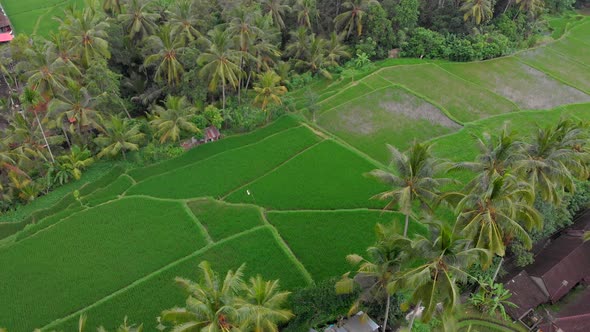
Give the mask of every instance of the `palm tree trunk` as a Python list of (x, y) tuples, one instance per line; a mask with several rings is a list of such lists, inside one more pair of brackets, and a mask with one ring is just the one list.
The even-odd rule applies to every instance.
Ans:
[(404, 237), (408, 237), (407, 236), (409, 221), (409, 214), (407, 214), (405, 215), (405, 219), (404, 234), (403, 232)]
[(386, 332), (388, 319), (390, 307), (390, 299), (391, 297), (388, 293), (387, 295), (386, 308), (385, 313), (384, 324), (383, 322), (382, 332)]
[[(412, 315), (409, 326), (409, 332), (413, 331), (412, 330), (413, 325), (416, 315), (415, 311), (413, 315), (412, 313)], [(414, 310), (414, 311), (420, 307), (422, 301), (420, 300), (417, 305), (415, 309)]]
[(121, 149), (122, 154), (125, 161), (127, 160), (126, 156), (125, 149)]
[(492, 282), (495, 282), (496, 279), (499, 273), (499, 272), (504, 260), (504, 257), (502, 257), (500, 262), (494, 274)]
[(69, 148), (71, 148), (71, 142), (67, 133), (65, 129), (62, 124), (61, 128)]
[[(242, 77), (241, 73), (240, 73), (238, 81), (238, 104), (241, 105), (241, 89)], [(243, 55), (240, 55), (240, 70), (243, 71)]]
[(222, 101), (223, 99), (222, 104), (222, 109), (225, 110), (226, 103), (225, 88), (225, 82), (223, 79), (222, 84)]
[(246, 83), (245, 88), (247, 89), (248, 86), (252, 76), (252, 71), (249, 71), (248, 77)]
[(37, 112), (35, 112), (35, 116), (40, 129), (46, 145), (52, 161), (52, 163), (56, 163), (55, 162), (54, 156), (52, 152), (46, 136), (39, 118)]
[(510, 6), (512, 2), (512, 0), (508, 0), (505, 8), (503, 12), (504, 15)]

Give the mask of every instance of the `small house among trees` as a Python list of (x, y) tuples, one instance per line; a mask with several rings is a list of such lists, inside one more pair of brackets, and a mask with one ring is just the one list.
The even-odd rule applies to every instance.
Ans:
[(205, 142), (209, 142), (216, 141), (221, 138), (221, 134), (217, 127), (211, 126), (210, 126), (205, 129), (204, 136)]
[(8, 42), (12, 40), (14, 37), (11, 24), (7, 16), (4, 12), (3, 8), (0, 5), (0, 43)]
[(205, 128), (203, 132), (203, 138), (198, 139), (194, 137), (192, 137), (189, 139), (182, 141), (180, 145), (186, 150), (188, 150), (194, 147), (202, 144), (219, 140), (221, 136), (219, 129), (214, 126), (210, 126)]
[[(536, 325), (542, 322), (530, 322), (529, 318), (537, 306), (544, 303), (555, 303), (564, 297), (578, 284), (587, 284), (590, 280), (590, 242), (583, 242), (583, 233), (590, 230), (590, 212), (586, 212), (577, 222), (565, 231), (537, 254), (535, 262), (527, 267), (517, 275), (505, 282), (505, 287), (513, 293), (510, 301), (517, 305), (515, 308), (507, 308), (507, 313), (514, 319), (522, 322), (530, 328), (530, 323)], [(590, 317), (590, 305), (587, 313)]]

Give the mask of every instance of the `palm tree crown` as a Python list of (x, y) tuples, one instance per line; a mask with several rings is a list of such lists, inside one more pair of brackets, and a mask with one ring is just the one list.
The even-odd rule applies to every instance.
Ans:
[(191, 121), (196, 112), (196, 109), (190, 105), (185, 97), (168, 96), (163, 107), (159, 105), (155, 105), (152, 111), (154, 118), (150, 121), (150, 125), (154, 128), (156, 136), (160, 138), (160, 142), (162, 143), (170, 141), (175, 142), (179, 140), (183, 132), (193, 133), (199, 133), (200, 131), (196, 124)]
[(377, 169), (368, 174), (384, 183), (392, 187), (392, 189), (376, 195), (372, 198), (383, 200), (390, 200), (384, 209), (389, 209), (396, 205), (400, 211), (406, 216), (406, 221), (404, 231), (404, 236), (407, 236), (409, 218), (412, 213), (413, 205), (415, 201), (419, 202), (423, 208), (431, 209), (431, 204), (437, 200), (440, 196), (440, 187), (444, 185), (452, 182), (452, 180), (447, 178), (438, 177), (435, 175), (448, 169), (447, 163), (431, 155), (431, 145), (427, 143), (414, 143), (405, 154), (401, 152), (396, 148), (390, 145), (388, 147), (392, 155), (391, 170), (386, 171)]

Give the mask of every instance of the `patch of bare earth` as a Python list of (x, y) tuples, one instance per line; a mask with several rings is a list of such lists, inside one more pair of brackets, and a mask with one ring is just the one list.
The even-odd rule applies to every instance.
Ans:
[(428, 120), (431, 124), (451, 128), (459, 128), (461, 126), (453, 121), (438, 109), (431, 104), (423, 101), (412, 95), (407, 94), (401, 101), (382, 101), (378, 105), (389, 113), (402, 115), (415, 120)]
[(462, 127), (449, 118), (437, 108), (417, 97), (401, 90), (390, 90), (383, 95), (372, 94), (367, 98), (379, 98), (378, 107), (382, 111), (372, 110), (366, 106), (358, 105), (349, 109), (339, 111), (338, 122), (342, 128), (349, 132), (354, 132), (365, 137), (385, 129), (398, 126), (408, 120), (400, 118), (408, 118), (414, 120), (426, 120), (436, 126), (442, 126), (448, 128), (457, 129)]
[[(521, 64), (521, 70), (514, 73), (515, 77), (496, 76), (494, 90), (505, 97), (512, 100), (518, 104), (524, 109), (550, 109), (561, 105), (577, 103), (590, 102), (590, 96), (570, 86), (566, 85), (527, 65)], [(510, 81), (511, 85), (506, 83)]]

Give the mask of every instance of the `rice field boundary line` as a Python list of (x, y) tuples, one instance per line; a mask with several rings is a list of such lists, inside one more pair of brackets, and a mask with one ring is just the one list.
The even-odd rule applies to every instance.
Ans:
[(570, 36), (570, 38), (583, 44), (587, 47), (590, 47), (590, 42), (580, 39), (574, 36)]
[[(300, 127), (300, 123), (299, 125), (292, 127), (287, 128), (271, 134), (258, 141), (233, 148), (228, 149), (197, 161), (189, 163), (180, 167), (174, 168), (174, 170), (167, 171), (146, 177), (145, 179), (139, 180), (134, 179), (132, 175), (128, 174), (128, 172), (138, 169), (149, 168), (169, 162), (175, 159), (175, 158), (165, 160), (149, 165), (143, 167), (139, 167), (125, 172), (127, 174), (134, 180), (136, 184), (140, 183), (150, 178), (158, 176), (162, 174), (169, 173), (178, 169), (192, 165), (212, 158), (220, 154), (239, 149), (256, 144), (274, 136), (286, 132), (286, 131)], [(254, 131), (244, 134), (236, 135), (228, 137), (237, 137), (246, 135), (255, 132)], [(261, 127), (256, 129), (261, 129), (265, 127)]]
[[(81, 210), (61, 219), (49, 226), (41, 229), (40, 230), (21, 239), (20, 241), (16, 242), (9, 243), (4, 246), (0, 246), (0, 250), (3, 250), (16, 244), (29, 239), (62, 223), (66, 219), (83, 212), (91, 210), (116, 201), (134, 198), (138, 198), (169, 202), (181, 202), (184, 200), (176, 199), (169, 199), (161, 198), (145, 195), (129, 195), (131, 196), (118, 197)], [(19, 233), (18, 231), (15, 235)]]
[(355, 154), (368, 162), (377, 168), (384, 169), (388, 167), (379, 161), (373, 158), (364, 152), (356, 148), (338, 136), (327, 130), (315, 122), (314, 124), (307, 123), (307, 126), (310, 126), (319, 130), (326, 134), (331, 140)]
[(570, 56), (559, 51), (559, 50), (552, 47), (547, 47), (546, 49), (551, 52), (564, 57), (571, 61), (576, 63), (580, 65), (589, 69), (590, 69), (590, 64), (585, 63), (574, 58)]
[(182, 205), (184, 210), (191, 219), (196, 225), (209, 245), (210, 244), (216, 243), (215, 242), (210, 235), (207, 229), (199, 220), (188, 206), (187, 202), (183, 202), (181, 203)]
[(139, 184), (148, 180), (154, 178), (167, 174), (175, 172), (182, 169), (190, 167), (205, 161), (227, 153), (245, 148), (254, 145), (259, 144), (276, 135), (292, 130), (302, 127), (300, 123), (298, 126), (292, 127), (273, 134), (253, 143), (247, 144), (236, 148), (225, 150), (223, 151), (197, 161), (178, 167), (156, 174), (139, 181), (137, 181), (135, 185)]
[(388, 210), (373, 208), (354, 208), (348, 209), (344, 208), (337, 208), (335, 209), (288, 209), (284, 210), (276, 209), (265, 209), (266, 213), (271, 213), (286, 214), (293, 213), (313, 213), (318, 212), (322, 213), (341, 212), (374, 212), (393, 213), (403, 215), (401, 212), (393, 210)]
[[(590, 20), (586, 18), (587, 22), (582, 22), (570, 28), (565, 30), (563, 34), (557, 39), (551, 41), (551, 42), (533, 47), (522, 49), (510, 54), (495, 58), (482, 60), (477, 60), (466, 62), (464, 63), (480, 63), (498, 60), (517, 56), (521, 53), (552, 45), (558, 41), (565, 39), (569, 37), (571, 31), (578, 29), (586, 24), (589, 24)], [(362, 82), (367, 78), (373, 75), (378, 74), (383, 70), (398, 67), (417, 66), (431, 63), (436, 65), (440, 67), (440, 63), (433, 61), (429, 61), (424, 63), (408, 64), (392, 65), (380, 68), (369, 74), (361, 78), (357, 82)], [(340, 94), (352, 86), (353, 81), (344, 87), (338, 92), (333, 95), (329, 96), (325, 99), (317, 103), (320, 104)], [(329, 91), (321, 93), (320, 96), (330, 91), (330, 85), (324, 89)], [(450, 61), (445, 63), (456, 64), (461, 64), (461, 62), (454, 62)], [(304, 97), (298, 97), (295, 99), (300, 99)], [(503, 99), (508, 99), (502, 96), (501, 96)], [(495, 94), (497, 93), (491, 91)], [(485, 87), (481, 87), (485, 89)]]
[(421, 100), (425, 102), (429, 103), (435, 107), (446, 116), (451, 120), (462, 127), (465, 125), (453, 116), (445, 107), (425, 96), (409, 88), (403, 84), (394, 82), (380, 75), (380, 77), (390, 83), (394, 87), (398, 87)]
[(575, 89), (587, 95), (590, 95), (590, 90), (586, 90), (581, 88), (577, 86), (572, 83), (566, 81), (561, 78), (556, 76), (551, 73), (547, 72), (544, 70), (535, 65), (534, 65), (519, 57), (516, 59), (522, 63), (542, 73), (543, 73), (549, 77), (565, 85)]
[(179, 258), (156, 270), (134, 281), (128, 285), (113, 292), (85, 307), (79, 309), (71, 314), (55, 320), (40, 328), (41, 331), (50, 329), (72, 318), (77, 317), (86, 311), (106, 302), (115, 297), (126, 292), (128, 290), (133, 288), (171, 268), (176, 266), (200, 255), (211, 249), (224, 243), (268, 227), (267, 225), (260, 225), (245, 231), (232, 235), (214, 243), (209, 244), (184, 257)]
[(371, 94), (372, 93), (380, 91), (386, 89), (391, 88), (391, 86), (388, 86), (374, 90), (372, 90), (362, 95), (349, 99), (346, 101), (340, 104), (323, 111), (318, 113), (317, 116), (318, 118), (338, 108), (339, 107), (343, 106), (357, 100), (358, 99), (366, 96)]
[[(574, 103), (572, 104), (566, 104), (550, 109), (540, 109), (542, 110), (534, 109), (535, 110), (527, 109), (522, 109), (518, 111), (507, 113), (496, 114), (489, 117), (473, 121), (467, 123), (467, 125), (458, 131), (449, 133), (431, 138), (425, 141), (431, 143), (436, 144), (438, 139), (441, 139), (456, 134), (462, 130), (472, 130), (482, 122), (490, 120), (499, 117), (507, 117), (504, 122), (508, 122), (511, 123), (511, 118), (516, 115), (526, 115), (526, 113), (535, 113), (558, 112), (562, 113), (571, 111), (566, 108), (570, 106), (581, 105), (590, 105), (590, 103)], [(533, 124), (538, 125), (538, 123), (536, 122)], [(481, 132), (485, 132), (489, 130), (485, 130)]]
[[(32, 12), (36, 10), (47, 9), (52, 9), (58, 6), (61, 6), (68, 3), (69, 2), (68, 0), (64, 0), (56, 4), (48, 6), (32, 9), (14, 13), (10, 13), (10, 14), (9, 16), (7, 12), (7, 14), (9, 17), (9, 19), (11, 14), (12, 15), (18, 15)], [(3, 7), (6, 12), (6, 9), (4, 5)]]
[(274, 172), (295, 158), (308, 151), (326, 140), (322, 137), (319, 141), (309, 146), (293, 155), (276, 166), (270, 170), (246, 183), (241, 185), (236, 188), (231, 190), (218, 199), (225, 202), (225, 199), (232, 194), (245, 187), (252, 184), (262, 178)]
[[(396, 67), (410, 67), (423, 65), (426, 63), (418, 63), (414, 64), (410, 64), (394, 65), (379, 68), (356, 81), (353, 81), (347, 85), (346, 85), (335, 94), (330, 96), (325, 99), (318, 102), (318, 104), (322, 104), (322, 103), (335, 97), (343, 93), (350, 88), (360, 83), (362, 83), (370, 87), (369, 85), (364, 83), (363, 81), (370, 77), (376, 75), (380, 75), (381, 71)], [(338, 106), (334, 107), (320, 113), (320, 115)], [(359, 96), (349, 100), (350, 101), (363, 96)], [(373, 89), (373, 92), (382, 89), (382, 88), (378, 89)], [(329, 87), (325, 89), (329, 91)], [(325, 92), (321, 94), (328, 93)]]
[(133, 185), (137, 184), (137, 181), (135, 179), (125, 172), (126, 173), (124, 173), (120, 176), (125, 176), (131, 180), (133, 184)]
[(265, 211), (262, 207), (258, 207), (260, 213), (263, 221), (268, 228), (269, 226), (274, 239), (284, 252), (291, 261), (303, 275), (309, 286), (316, 283), (313, 278), (302, 262), (298, 258), (295, 254), (291, 249), (287, 243), (282, 237), (277, 229), (270, 223), (266, 217)]
[(515, 109), (517, 110), (521, 110), (520, 106), (517, 104), (512, 100), (507, 98), (488, 88), (480, 85), (474, 82), (468, 80), (464, 78), (449, 71), (443, 67), (436, 63), (432, 64), (447, 73), (451, 76), (456, 78), (468, 84), (472, 85), (489, 92), (490, 93), (502, 99), (507, 101), (517, 108)]
[(565, 57), (570, 60), (579, 64), (585, 67), (590, 67), (590, 65), (576, 59), (570, 55), (567, 54), (560, 51), (558, 47), (553, 47), (555, 46), (551, 45), (547, 48), (549, 49), (553, 52)]

